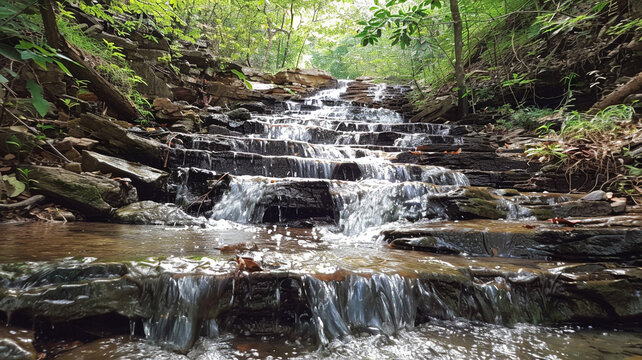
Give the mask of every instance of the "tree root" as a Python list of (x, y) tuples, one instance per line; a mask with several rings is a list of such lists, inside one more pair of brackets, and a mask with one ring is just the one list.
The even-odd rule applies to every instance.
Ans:
[(46, 196), (40, 195), (35, 195), (27, 199), (16, 203), (10, 204), (0, 204), (0, 211), (10, 211), (28, 209), (40, 203), (44, 202)]

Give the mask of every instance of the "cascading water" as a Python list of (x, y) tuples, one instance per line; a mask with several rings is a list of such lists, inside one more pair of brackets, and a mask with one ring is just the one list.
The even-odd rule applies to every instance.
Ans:
[[(281, 214), (287, 194), (279, 195), (274, 200), (273, 190), (283, 178), (295, 183), (311, 179), (326, 179), (327, 205), (334, 214), (335, 225), (346, 235), (356, 235), (370, 228), (398, 221), (414, 221), (424, 218), (433, 218), (442, 211), (438, 204), (430, 200), (431, 196), (447, 190), (436, 190), (438, 186), (465, 186), (470, 183), (464, 174), (439, 167), (394, 163), (388, 160), (408, 146), (415, 146), (433, 141), (454, 142), (459, 140), (450, 135), (451, 127), (447, 125), (405, 123), (400, 114), (387, 109), (356, 106), (340, 98), (348, 87), (350, 81), (340, 80), (338, 88), (323, 90), (300, 103), (287, 102), (287, 110), (267, 115), (257, 115), (251, 120), (259, 131), (246, 137), (198, 135), (191, 140), (193, 147), (202, 149), (203, 153), (185, 165), (194, 165), (218, 172), (229, 172), (233, 175), (228, 192), (215, 204), (211, 214), (213, 219), (222, 219), (245, 223), (261, 223), (265, 217), (266, 210), (276, 203), (279, 221), (284, 218)], [(219, 148), (221, 143), (227, 144), (233, 154), (210, 151)], [(383, 84), (376, 87), (375, 94), (380, 99), (387, 88)]]

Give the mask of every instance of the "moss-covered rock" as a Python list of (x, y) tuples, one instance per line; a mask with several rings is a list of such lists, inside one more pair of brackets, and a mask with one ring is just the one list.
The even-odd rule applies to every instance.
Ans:
[(89, 218), (106, 217), (116, 208), (129, 204), (138, 200), (136, 189), (114, 180), (108, 178), (86, 173), (78, 174), (61, 168), (40, 166), (29, 166), (29, 177), (35, 182), (34, 191), (56, 200), (69, 207), (80, 211)]

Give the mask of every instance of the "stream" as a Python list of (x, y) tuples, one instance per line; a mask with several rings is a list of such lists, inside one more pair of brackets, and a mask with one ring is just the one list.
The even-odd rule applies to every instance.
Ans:
[[(507, 235), (524, 232), (523, 223), (536, 219), (527, 204), (558, 204), (570, 198), (557, 194), (521, 194), (512, 200), (501, 200), (499, 208), (506, 217), (493, 222), (453, 221), (448, 199), (455, 197), (471, 182), (463, 172), (438, 166), (407, 164), (392, 161), (399, 152), (412, 151), (418, 146), (433, 146), (441, 152), (466, 148), (470, 138), (466, 126), (410, 123), (395, 111), (356, 106), (340, 99), (349, 82), (340, 80), (339, 88), (324, 90), (303, 101), (284, 102), (273, 114), (255, 114), (240, 126), (252, 128), (253, 135), (177, 134), (185, 146), (171, 155), (169, 163), (174, 170), (172, 200), (178, 204), (193, 204), (202, 194), (199, 176), (229, 173), (229, 184), (187, 224), (133, 225), (85, 222), (0, 225), (0, 322), (33, 329), (38, 343), (45, 349), (82, 340), (65, 351), (50, 350), (49, 359), (489, 359), (630, 359), (642, 357), (641, 300), (639, 287), (611, 290), (619, 304), (600, 298), (603, 284), (621, 284), (619, 275), (640, 278), (639, 269), (609, 263), (583, 265), (551, 259), (534, 251), (526, 256), (476, 256), (468, 250), (423, 252), (388, 247), (381, 234), (388, 231), (433, 224), (467, 233), (470, 226)], [(235, 254), (250, 257), (262, 265), (264, 272), (238, 273)], [(371, 94), (378, 100), (385, 96), (383, 84)]]

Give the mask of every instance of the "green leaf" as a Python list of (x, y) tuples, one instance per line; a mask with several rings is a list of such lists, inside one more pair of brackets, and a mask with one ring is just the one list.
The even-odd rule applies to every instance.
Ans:
[(26, 85), (27, 89), (30, 93), (32, 97), (31, 98), (31, 102), (35, 109), (37, 110), (41, 117), (45, 116), (51, 107), (51, 103), (44, 99), (43, 94), (43, 90), (41, 86), (33, 81), (29, 80)]
[(13, 176), (4, 175), (1, 180), (7, 181), (5, 182), (9, 184), (9, 189), (11, 190), (8, 195), (10, 197), (15, 197), (19, 195), (26, 190), (26, 186), (23, 182), (19, 181), (16, 177), (12, 175)]
[(62, 64), (62, 62), (55, 60), (54, 61), (62, 71), (66, 74), (70, 76), (72, 76), (71, 72), (70, 72), (64, 64)]
[(15, 61), (19, 61), (21, 60), (20, 55), (16, 49), (6, 44), (0, 44), (0, 55), (1, 55), (11, 60)]
[(5, 84), (9, 82), (9, 80), (7, 78), (0, 74), (0, 84)]

